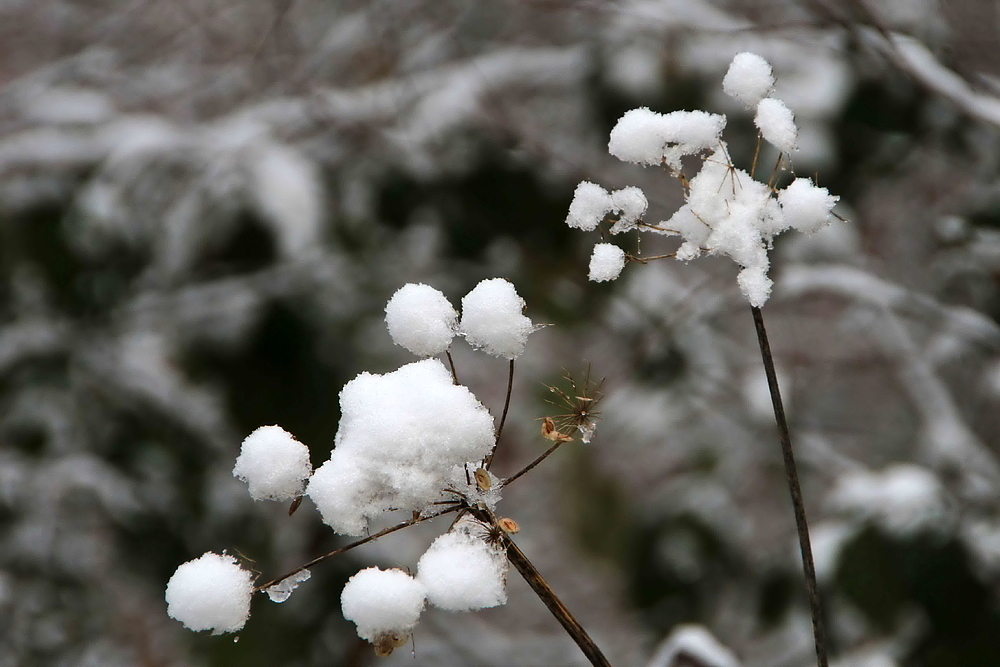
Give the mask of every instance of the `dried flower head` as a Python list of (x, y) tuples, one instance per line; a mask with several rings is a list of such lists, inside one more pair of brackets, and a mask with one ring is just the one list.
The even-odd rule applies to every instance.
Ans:
[[(558, 398), (550, 403), (568, 411), (551, 417), (555, 433), (562, 433), (567, 430), (577, 430), (581, 435), (581, 440), (585, 443), (589, 443), (600, 417), (597, 407), (603, 397), (601, 390), (603, 379), (599, 382), (592, 382), (590, 378), (590, 365), (579, 384), (571, 374), (564, 375), (570, 386), (569, 392), (554, 386), (548, 386), (549, 390)], [(546, 425), (543, 421), (543, 435), (545, 435)], [(557, 437), (544, 436), (550, 439), (562, 439)]]
[(395, 631), (380, 634), (374, 637), (372, 642), (376, 656), (381, 657), (387, 657), (397, 648), (399, 648), (406, 644), (411, 635)]

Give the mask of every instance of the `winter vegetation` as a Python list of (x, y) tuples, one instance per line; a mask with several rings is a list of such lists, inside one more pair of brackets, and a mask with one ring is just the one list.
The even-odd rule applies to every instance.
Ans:
[[(830, 664), (844, 667), (1000, 665), (997, 583), (1000, 579), (1000, 283), (997, 174), (1000, 140), (994, 3), (647, 0), (601, 3), (174, 2), (58, 2), (0, 4), (0, 624), (0, 665), (584, 665), (596, 661), (579, 643), (582, 631), (610, 664), (667, 667), (796, 667), (817, 664), (812, 616), (770, 385), (779, 384), (810, 538)], [(754, 312), (766, 320), (774, 373), (763, 365)]]

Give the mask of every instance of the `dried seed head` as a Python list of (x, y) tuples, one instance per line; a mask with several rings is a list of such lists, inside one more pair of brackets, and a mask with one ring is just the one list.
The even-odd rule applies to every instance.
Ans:
[(508, 518), (500, 518), (498, 523), (502, 530), (506, 533), (510, 534), (514, 534), (518, 533), (520, 529), (519, 524), (515, 520)]
[(489, 491), (492, 487), (492, 480), (488, 472), (483, 468), (479, 468), (475, 470), (474, 475), (477, 487), (481, 492)]
[(384, 633), (375, 636), (372, 642), (376, 656), (381, 657), (388, 657), (397, 648), (399, 648), (406, 644), (409, 639), (409, 634), (392, 631)]
[(549, 417), (544, 417), (541, 432), (543, 437), (552, 441), (567, 442), (572, 440), (572, 437), (557, 430), (553, 419)]

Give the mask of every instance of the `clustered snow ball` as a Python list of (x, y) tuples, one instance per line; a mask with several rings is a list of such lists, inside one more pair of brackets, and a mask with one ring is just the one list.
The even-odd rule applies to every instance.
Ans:
[(394, 342), (418, 356), (434, 356), (440, 354), (446, 350), (455, 334), (458, 314), (443, 293), (436, 289), (427, 285), (410, 283), (403, 286), (390, 299), (385, 309), (387, 328)]
[(764, 139), (785, 153), (793, 153), (796, 149), (798, 132), (792, 111), (780, 100), (773, 98), (765, 98), (758, 103), (754, 121)]
[(616, 245), (608, 243), (600, 243), (595, 246), (591, 257), (589, 269), (589, 280), (597, 282), (611, 281), (617, 278), (623, 269), (626, 261), (625, 252)]
[(448, 611), (471, 611), (505, 604), (507, 600), (506, 587), (506, 558), (480, 538), (462, 530), (454, 530), (438, 537), (419, 560), (417, 579), (424, 585), (428, 601), (435, 606)]
[(304, 488), (305, 480), (312, 474), (308, 448), (279, 426), (262, 426), (254, 431), (244, 440), (232, 474), (247, 482), (250, 495), (256, 500), (288, 500), (300, 496)]
[(777, 195), (786, 223), (791, 227), (803, 233), (812, 234), (826, 226), (831, 221), (831, 212), (839, 197), (830, 194), (828, 190), (817, 186), (808, 178), (797, 178)]
[[(687, 262), (705, 253), (728, 256), (742, 267), (736, 280), (742, 293), (753, 306), (760, 307), (768, 300), (772, 287), (768, 252), (776, 235), (789, 228), (812, 234), (830, 222), (838, 198), (808, 179), (799, 178), (779, 192), (731, 163), (728, 148), (721, 136), (727, 118), (701, 111), (677, 111), (663, 115), (642, 107), (626, 112), (611, 131), (608, 152), (624, 161), (647, 165), (666, 165), (680, 178), (681, 158), (688, 155), (704, 158), (696, 175), (684, 180), (686, 202), (667, 220), (654, 225), (644, 224), (641, 218), (646, 213), (646, 198), (638, 188), (624, 188), (609, 194), (599, 185), (585, 181), (578, 186), (567, 222), (570, 226), (593, 231), (608, 213), (618, 211), (619, 219), (609, 228), (612, 234), (636, 230), (684, 238), (673, 257)], [(760, 56), (745, 51), (734, 58), (723, 81), (724, 91), (751, 108), (756, 106), (755, 122), (762, 138), (788, 155), (796, 149), (798, 131), (791, 110), (780, 100), (770, 97), (775, 79), (770, 65)], [(590, 262), (589, 279), (595, 281), (614, 280), (620, 273), (628, 257), (621, 248), (602, 242), (595, 247)]]
[(566, 221), (567, 225), (572, 228), (576, 228), (586, 231), (594, 231), (614, 205), (610, 195), (602, 186), (583, 180), (577, 187), (570, 205)]
[(253, 590), (253, 577), (250, 572), (242, 568), (233, 556), (207, 553), (200, 557), (179, 566), (167, 584), (165, 595), (168, 615), (194, 631), (210, 630), (215, 634), (238, 631), (243, 627), (249, 615), (250, 603)]
[(748, 109), (754, 107), (771, 93), (775, 81), (770, 64), (761, 56), (747, 52), (741, 52), (735, 56), (723, 80), (723, 91), (743, 103)]
[(345, 618), (356, 623), (359, 637), (374, 643), (383, 635), (408, 636), (416, 624), (425, 605), (425, 593), (424, 586), (408, 574), (398, 569), (381, 570), (375, 566), (360, 571), (350, 578), (343, 590), (341, 597), (342, 612)]
[(626, 112), (612, 130), (609, 143), (609, 153), (624, 161), (651, 166), (666, 164), (675, 171), (681, 171), (681, 158), (686, 155), (693, 155), (715, 147), (719, 142), (726, 123), (726, 116), (699, 111), (676, 111), (666, 114), (660, 114), (643, 107)]
[(515, 360), (523, 352), (528, 336), (535, 329), (530, 319), (522, 314), (525, 304), (511, 283), (503, 279), (497, 278), (482, 281), (462, 299), (462, 314), (460, 330), (470, 344), (494, 356)]
[(450, 373), (438, 359), (428, 359), (409, 364), (384, 375), (362, 373), (345, 385), (340, 395), (341, 418), (330, 459), (315, 471), (305, 491), (320, 510), (323, 520), (337, 532), (349, 535), (362, 535), (370, 520), (391, 508), (421, 511), (437, 500), (455, 466), (484, 459), (495, 443), (493, 417), (468, 388), (455, 384)]

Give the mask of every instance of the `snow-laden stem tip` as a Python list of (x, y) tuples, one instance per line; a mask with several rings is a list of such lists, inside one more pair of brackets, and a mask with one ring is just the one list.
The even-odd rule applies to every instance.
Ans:
[(751, 307), (754, 322), (776, 421), (788, 485), (793, 507), (812, 621), (818, 667), (828, 667), (825, 629), (805, 509), (800, 486), (787, 422), (781, 398), (773, 359), (761, 310), (757, 307)]
[[(501, 530), (508, 560), (518, 571), (539, 598), (577, 644), (594, 667), (612, 667), (610, 663), (596, 644), (583, 627), (558, 597), (548, 583), (527, 557), (506, 533)], [(478, 508), (469, 508), (469, 512), (478, 520), (490, 526), (497, 526), (498, 522), (492, 512)]]

